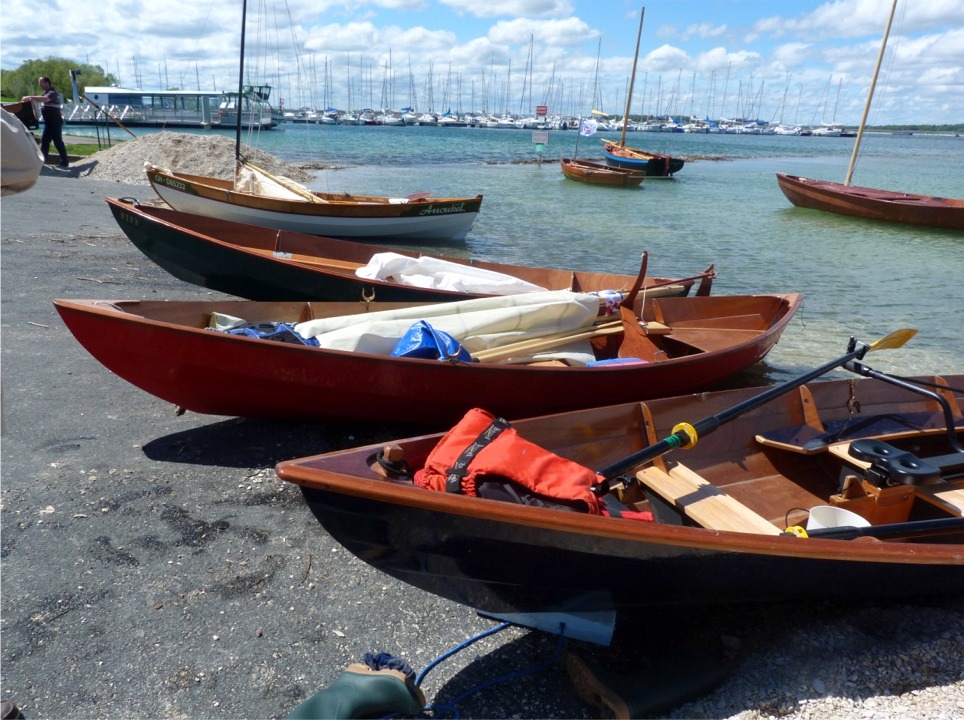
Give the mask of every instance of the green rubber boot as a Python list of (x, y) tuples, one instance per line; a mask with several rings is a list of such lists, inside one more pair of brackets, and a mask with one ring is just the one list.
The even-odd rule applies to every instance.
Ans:
[(373, 670), (363, 663), (353, 663), (326, 689), (318, 692), (306, 700), (287, 716), (285, 720), (333, 720), (380, 717), (389, 714), (412, 716), (419, 715), (425, 705), (425, 699), (421, 690), (408, 681), (404, 673), (390, 669)]

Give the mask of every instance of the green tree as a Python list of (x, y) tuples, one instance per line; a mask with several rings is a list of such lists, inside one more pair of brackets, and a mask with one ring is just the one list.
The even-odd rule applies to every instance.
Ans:
[(0, 93), (5, 97), (17, 99), (26, 95), (35, 95), (40, 92), (37, 81), (40, 76), (49, 77), (54, 87), (61, 92), (66, 100), (72, 100), (71, 71), (79, 71), (78, 84), (81, 90), (87, 86), (106, 86), (118, 83), (114, 75), (105, 72), (99, 65), (81, 64), (64, 58), (49, 57), (45, 59), (27, 59), (17, 69), (0, 71)]

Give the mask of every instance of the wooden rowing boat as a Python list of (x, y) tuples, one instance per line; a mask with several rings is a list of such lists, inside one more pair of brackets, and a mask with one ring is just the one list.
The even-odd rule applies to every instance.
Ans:
[(851, 184), (877, 81), (884, 56), (898, 0), (893, 0), (891, 5), (878, 56), (844, 182), (825, 181), (778, 173), (777, 178), (778, 184), (787, 199), (796, 206), (865, 219), (908, 225), (964, 230), (964, 200), (913, 194), (855, 186)]
[(289, 180), (272, 176), (253, 166), (247, 166), (251, 174), (244, 189), (237, 189), (235, 181), (172, 171), (149, 165), (146, 170), (148, 180), (161, 199), (177, 210), (238, 222), (317, 235), (358, 240), (425, 241), (464, 240), (480, 210), (483, 197), (428, 197), (424, 192), (399, 198), (330, 193), (310, 192)]
[[(949, 435), (938, 403), (876, 379), (811, 382), (734, 419), (690, 447), (626, 471), (630, 484), (619, 493), (622, 517), (590, 514), (431, 490), (414, 485), (404, 473), (421, 469), (443, 435), (426, 435), (279, 463), (279, 477), (301, 486), (308, 505), (327, 533), (366, 563), (413, 586), (489, 613), (522, 614), (533, 622), (542, 613), (637, 612), (649, 606), (736, 603), (767, 600), (870, 599), (963, 593), (964, 585), (964, 455), (949, 444), (964, 431), (964, 375), (929, 378), (950, 405), (957, 435)], [(758, 387), (603, 407), (512, 422), (520, 437), (596, 472), (635, 454), (688, 423), (738, 407), (764, 390)], [(919, 484), (898, 483), (848, 452), (857, 438), (881, 438), (894, 448), (928, 458), (943, 455), (937, 476)], [(869, 527), (817, 529), (809, 517), (819, 505), (856, 512)], [(627, 509), (655, 514), (655, 521), (628, 517)]]
[[(607, 290), (626, 292), (635, 280), (634, 276), (492, 263), (437, 255), (430, 256), (441, 263), (438, 281), (429, 282), (424, 271), (413, 270), (418, 284), (389, 276), (383, 279), (359, 276), (358, 271), (369, 265), (375, 257), (390, 253), (415, 259), (426, 256), (410, 251), (265, 228), (141, 204), (135, 200), (106, 198), (117, 224), (140, 251), (175, 277), (197, 285), (252, 300), (313, 300), (346, 301), (369, 299), (388, 302), (415, 301), (441, 302), (510, 292), (539, 289), (591, 292)], [(649, 296), (686, 295), (698, 280), (697, 295), (709, 295), (715, 274), (712, 266), (696, 276), (681, 278), (645, 277), (643, 288)], [(490, 272), (501, 276), (491, 279), (477, 275)]]
[(778, 186), (794, 206), (876, 221), (958, 230), (964, 230), (964, 199), (956, 199), (921, 195), (863, 187), (823, 180), (819, 180), (781, 173), (777, 173)]
[(611, 187), (638, 187), (645, 178), (645, 174), (639, 171), (607, 166), (603, 164), (577, 159), (561, 158), (561, 166), (564, 176), (570, 179), (585, 183)]
[[(314, 421), (352, 418), (448, 424), (479, 403), (512, 418), (710, 388), (761, 360), (777, 341), (803, 300), (799, 294), (771, 295), (641, 298), (631, 326), (636, 359), (625, 357), (622, 321), (597, 320), (600, 304), (598, 297), (561, 291), (429, 305), (414, 304), (221, 301), (54, 300), (58, 312), (78, 341), (109, 370), (136, 386), (183, 409), (201, 413)], [(392, 357), (391, 351), (420, 319), (455, 337), (479, 362)], [(316, 338), (321, 348), (215, 332), (208, 328), (222, 315), (250, 324), (286, 322), (302, 335)]]

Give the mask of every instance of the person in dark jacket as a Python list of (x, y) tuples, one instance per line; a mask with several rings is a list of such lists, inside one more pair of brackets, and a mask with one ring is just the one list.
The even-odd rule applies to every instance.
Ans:
[(49, 78), (42, 75), (38, 81), (43, 94), (32, 96), (24, 96), (21, 102), (42, 102), (41, 111), (44, 127), (41, 139), (41, 149), (46, 162), (48, 155), (49, 147), (52, 142), (59, 153), (61, 161), (59, 167), (68, 168), (68, 158), (62, 136), (63, 118), (62, 114), (63, 100), (59, 92), (53, 87)]

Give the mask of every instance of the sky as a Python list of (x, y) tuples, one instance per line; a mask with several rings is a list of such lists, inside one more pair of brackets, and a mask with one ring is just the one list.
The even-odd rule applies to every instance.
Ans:
[[(248, 0), (246, 35), (246, 83), (273, 85), (272, 102), (283, 98), (287, 109), (303, 106), (353, 108), (415, 105), (420, 110), (533, 114), (537, 105), (547, 104), (549, 112), (580, 116), (594, 109), (621, 116), (630, 90), (641, 9), (644, 15), (630, 112), (688, 117), (743, 117), (795, 124), (859, 124), (893, 0)], [(12, 70), (28, 59), (60, 57), (97, 65), (118, 77), (121, 87), (237, 90), (243, 0), (0, 0), (0, 67)], [(960, 0), (899, 0), (868, 121), (871, 125), (964, 123), (964, 2)]]

